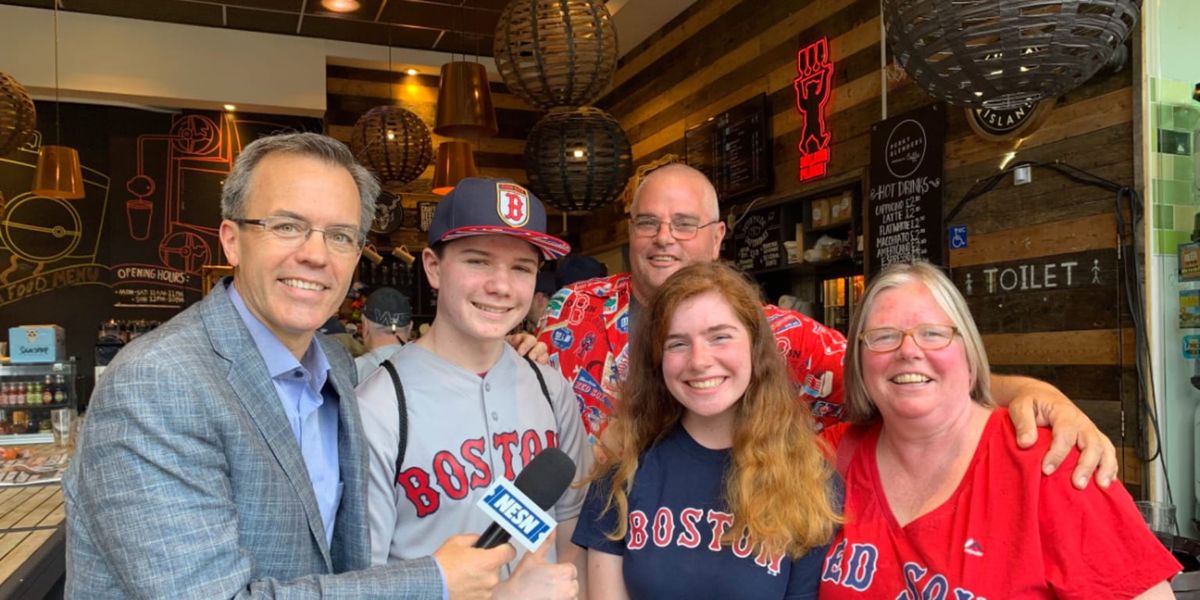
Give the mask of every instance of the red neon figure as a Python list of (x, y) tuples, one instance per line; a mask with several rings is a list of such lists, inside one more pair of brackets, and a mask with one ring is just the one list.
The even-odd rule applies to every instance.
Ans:
[(826, 131), (825, 110), (831, 96), (833, 65), (830, 59), (827, 38), (822, 38), (797, 52), (797, 68), (799, 76), (794, 80), (797, 108), (802, 120), (799, 148), (799, 180), (805, 181), (825, 176), (830, 158), (829, 144), (830, 134)]

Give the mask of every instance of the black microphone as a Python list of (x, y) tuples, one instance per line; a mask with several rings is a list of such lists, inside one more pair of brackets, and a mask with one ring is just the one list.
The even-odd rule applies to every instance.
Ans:
[[(572, 481), (576, 472), (576, 464), (563, 452), (557, 448), (549, 447), (540, 453), (521, 471), (513, 482), (514, 486), (542, 509), (548, 511), (558, 501)], [(497, 523), (492, 523), (483, 533), (474, 545), (475, 548), (491, 549), (510, 540), (510, 534)]]

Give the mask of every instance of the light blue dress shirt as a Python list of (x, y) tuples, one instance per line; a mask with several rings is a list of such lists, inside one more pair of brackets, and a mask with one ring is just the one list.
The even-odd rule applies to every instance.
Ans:
[(331, 545), (336, 516), (343, 490), (338, 459), (338, 397), (331, 387), (323, 395), (330, 370), (328, 360), (316, 340), (312, 340), (302, 359), (298, 361), (276, 336), (248, 310), (235, 287), (231, 285), (229, 291), (231, 302), (244, 322), (265, 363), (304, 460), (317, 502), (324, 527), (327, 545)]

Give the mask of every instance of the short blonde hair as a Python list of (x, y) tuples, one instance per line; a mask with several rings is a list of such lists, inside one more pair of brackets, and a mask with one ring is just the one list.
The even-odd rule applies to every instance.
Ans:
[(951, 280), (936, 267), (928, 262), (919, 261), (909, 264), (897, 264), (886, 267), (869, 283), (851, 319), (844, 375), (847, 420), (854, 423), (868, 423), (878, 418), (878, 409), (869, 397), (864, 384), (861, 361), (863, 345), (861, 338), (866, 323), (880, 294), (888, 290), (912, 283), (920, 283), (928, 289), (941, 310), (946, 313), (962, 338), (971, 379), (970, 397), (979, 404), (990, 407), (994, 405), (990, 393), (990, 368), (983, 342), (964, 298)]

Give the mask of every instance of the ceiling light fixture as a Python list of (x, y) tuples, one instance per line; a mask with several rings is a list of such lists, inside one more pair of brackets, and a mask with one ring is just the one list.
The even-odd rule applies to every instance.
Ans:
[(321, 6), (328, 11), (338, 13), (347, 13), (359, 10), (361, 6), (359, 2), (355, 0), (321, 0)]
[(432, 139), (427, 127), (418, 115), (397, 105), (394, 96), (392, 52), (389, 33), (387, 82), (389, 103), (369, 110), (357, 120), (351, 133), (350, 148), (355, 157), (377, 175), (382, 182), (391, 185), (404, 185), (418, 178), (426, 169), (433, 157)]
[(49, 198), (70, 199), (81, 199), (85, 197), (85, 193), (80, 160), (78, 152), (75, 148), (60, 145), (59, 86), (58, 57), (58, 2), (54, 2), (54, 66), (55, 88), (55, 145), (43, 145), (40, 150), (34, 174), (34, 181), (30, 191), (34, 194)]

